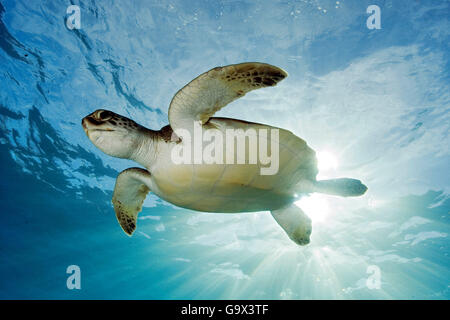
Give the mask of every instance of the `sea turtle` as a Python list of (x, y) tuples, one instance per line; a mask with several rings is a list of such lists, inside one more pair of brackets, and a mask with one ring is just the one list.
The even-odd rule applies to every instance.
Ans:
[[(136, 228), (137, 216), (149, 191), (153, 192), (161, 198), (177, 206), (199, 211), (228, 213), (269, 211), (291, 240), (300, 245), (306, 245), (310, 242), (311, 221), (294, 202), (301, 194), (316, 192), (342, 196), (358, 196), (364, 194), (368, 188), (358, 180), (347, 178), (317, 181), (317, 163), (314, 151), (301, 139), (289, 131), (262, 124), (227, 118), (212, 117), (214, 113), (236, 99), (255, 89), (274, 86), (288, 75), (285, 71), (269, 64), (252, 62), (214, 68), (200, 75), (176, 93), (171, 102), (168, 114), (170, 124), (157, 131), (150, 130), (127, 118), (107, 110), (99, 109), (82, 119), (82, 125), (91, 142), (105, 153), (112, 156), (134, 160), (146, 168), (130, 168), (123, 171), (117, 177), (112, 200), (118, 221), (125, 233), (131, 236)], [(215, 162), (198, 161), (193, 154), (187, 157), (191, 162), (180, 162), (173, 157), (183, 147), (192, 147), (192, 139), (185, 138), (190, 133), (195, 135), (196, 126), (202, 130), (203, 137), (209, 134), (211, 141), (219, 142), (219, 134), (225, 136), (230, 129), (238, 135), (246, 135), (241, 155), (237, 152), (239, 145), (216, 150), (210, 154), (218, 157)], [(278, 158), (278, 170), (268, 174), (262, 174), (261, 168), (267, 168), (267, 160), (257, 159), (256, 163), (249, 160), (254, 152), (270, 145), (278, 146)], [(221, 160), (235, 150), (238, 156), (245, 156), (247, 160), (231, 164)], [(258, 132), (257, 149), (251, 149), (251, 134)], [(267, 135), (258, 133), (265, 130)], [(201, 148), (205, 147), (202, 139)]]

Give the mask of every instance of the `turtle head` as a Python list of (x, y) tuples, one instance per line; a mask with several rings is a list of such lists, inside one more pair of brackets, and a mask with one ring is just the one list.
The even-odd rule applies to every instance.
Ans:
[(85, 132), (94, 145), (107, 154), (115, 157), (131, 159), (133, 155), (141, 146), (145, 132), (149, 130), (141, 126), (132, 120), (107, 110), (99, 109), (92, 113), (82, 119), (82, 125)]

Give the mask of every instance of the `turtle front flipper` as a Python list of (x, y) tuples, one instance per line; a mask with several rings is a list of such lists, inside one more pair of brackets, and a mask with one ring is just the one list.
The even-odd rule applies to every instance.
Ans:
[(291, 205), (283, 208), (271, 211), (271, 213), (274, 218), (287, 234), (292, 241), (299, 245), (305, 245), (309, 244), (310, 240), (310, 236), (312, 231), (312, 227), (311, 220), (299, 207), (292, 203)]
[(125, 233), (131, 236), (136, 229), (137, 217), (142, 208), (143, 201), (150, 190), (150, 173), (146, 170), (139, 168), (130, 168), (121, 172), (117, 178), (112, 200), (118, 221)]
[(200, 121), (203, 126), (215, 113), (233, 101), (244, 96), (247, 93), (256, 89), (274, 86), (287, 77), (287, 73), (280, 68), (268, 64), (255, 62), (243, 63), (214, 68), (202, 74), (193, 80), (175, 94), (170, 104), (168, 114), (170, 125), (175, 132), (181, 129), (190, 130), (194, 123)]

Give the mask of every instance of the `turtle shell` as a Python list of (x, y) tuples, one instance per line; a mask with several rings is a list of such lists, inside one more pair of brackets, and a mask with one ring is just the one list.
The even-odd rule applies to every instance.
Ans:
[[(180, 144), (161, 139), (158, 145), (158, 156), (156, 161), (149, 169), (151, 173), (153, 184), (151, 190), (160, 197), (178, 206), (199, 211), (214, 212), (247, 212), (269, 210), (275, 210), (293, 201), (295, 197), (295, 185), (302, 180), (315, 181), (317, 173), (317, 163), (314, 151), (307, 146), (306, 142), (289, 131), (267, 125), (226, 118), (211, 118), (203, 127), (203, 136), (207, 135), (207, 131), (212, 130), (223, 137), (223, 146), (221, 163), (207, 164), (204, 158), (202, 163), (194, 164), (194, 152), (191, 148), (191, 161), (187, 164), (176, 164), (172, 157), (173, 148)], [(232, 145), (227, 138), (227, 129), (240, 130), (247, 135), (244, 147), (238, 151), (239, 145), (235, 139)], [(261, 152), (266, 156), (267, 150), (271, 150), (273, 144), (273, 154), (271, 159), (273, 167), (272, 174), (262, 174), (262, 168), (271, 167), (261, 156)], [(209, 146), (213, 144), (212, 139), (202, 143), (203, 155)], [(227, 161), (226, 157), (233, 149), (235, 156), (232, 161)], [(255, 156), (255, 151), (258, 155), (256, 161), (250, 162), (250, 156)], [(248, 142), (252, 140), (256, 142), (258, 148)], [(278, 166), (276, 166), (276, 157), (278, 153)], [(260, 144), (265, 139), (266, 146)], [(273, 130), (278, 130), (278, 138), (276, 134)]]

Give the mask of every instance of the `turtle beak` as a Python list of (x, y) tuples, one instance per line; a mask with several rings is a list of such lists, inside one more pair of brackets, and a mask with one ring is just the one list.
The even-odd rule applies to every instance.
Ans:
[(91, 131), (114, 131), (111, 127), (107, 125), (109, 119), (111, 119), (111, 112), (104, 110), (98, 110), (83, 118), (81, 122), (83, 128), (86, 134), (88, 134), (90, 130)]
[(92, 129), (96, 126), (102, 125), (104, 123), (103, 121), (99, 121), (94, 118), (90, 115), (82, 119), (82, 124), (83, 128), (87, 130)]
[(83, 118), (81, 122), (83, 129), (87, 135), (89, 128), (88, 130), (87, 117), (86, 117), (84, 118)]
[(86, 133), (90, 130), (92, 130), (96, 127), (102, 124), (101, 123), (91, 118), (91, 116), (90, 115), (83, 118), (81, 123), (83, 128)]

